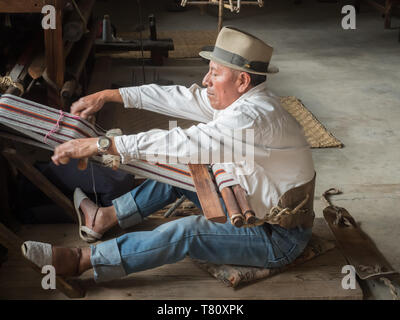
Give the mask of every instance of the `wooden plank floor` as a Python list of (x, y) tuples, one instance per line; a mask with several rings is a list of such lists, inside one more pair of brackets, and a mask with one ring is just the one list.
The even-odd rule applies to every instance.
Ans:
[[(198, 268), (189, 257), (177, 263), (133, 274), (125, 278), (98, 285), (93, 281), (91, 270), (82, 275), (82, 283), (87, 289), (86, 299), (184, 299), (255, 299), (259, 300), (270, 299), (362, 299), (363, 295), (359, 286), (353, 290), (342, 290), (341, 283), (343, 276), (341, 269), (346, 263), (339, 251), (335, 248), (321, 256), (285, 272), (236, 289), (227, 287), (204, 271)], [(8, 261), (0, 268), (0, 299), (67, 299), (62, 293), (56, 290), (42, 290), (41, 285), (41, 276), (26, 266), (18, 253), (10, 253)], [(64, 224), (57, 225), (25, 225), (19, 234), (23, 239), (41, 241), (64, 246), (85, 246), (85, 243), (81, 241), (76, 231), (76, 225)], [(320, 218), (315, 222), (314, 233), (327, 239), (334, 239), (324, 220)], [(129, 231), (150, 229), (170, 219), (150, 218), (140, 227), (133, 228)]]

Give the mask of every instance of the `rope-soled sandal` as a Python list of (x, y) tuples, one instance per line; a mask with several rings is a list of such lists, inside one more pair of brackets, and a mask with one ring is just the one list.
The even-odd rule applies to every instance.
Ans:
[[(90, 228), (87, 226), (83, 225), (82, 218), (84, 215), (80, 207), (81, 204), (84, 199), (89, 199), (86, 195), (80, 188), (76, 188), (74, 192), (74, 205), (78, 220), (79, 224), (79, 232), (80, 238), (89, 243), (95, 242), (101, 239), (103, 235), (103, 234), (94, 231)], [(100, 207), (97, 207), (93, 221), (91, 226), (93, 229), (99, 208)]]

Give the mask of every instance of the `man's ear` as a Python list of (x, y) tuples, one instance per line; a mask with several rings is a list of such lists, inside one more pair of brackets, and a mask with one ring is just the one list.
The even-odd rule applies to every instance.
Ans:
[(237, 80), (238, 80), (239, 84), (238, 88), (238, 92), (242, 94), (249, 90), (251, 87), (251, 79), (250, 75), (246, 72), (240, 72), (240, 73)]

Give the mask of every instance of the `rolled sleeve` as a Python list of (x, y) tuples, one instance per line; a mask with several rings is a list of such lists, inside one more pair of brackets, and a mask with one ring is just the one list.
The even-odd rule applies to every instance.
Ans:
[(121, 228), (126, 228), (131, 227), (141, 222), (142, 222), (143, 218), (139, 212), (137, 205), (130, 191), (118, 198), (113, 200), (112, 202), (116, 211), (118, 222)]
[(121, 158), (121, 163), (125, 164), (134, 159), (138, 159), (139, 157), (139, 153), (137, 147), (137, 140), (136, 135), (123, 135), (121, 136), (117, 136), (114, 138), (114, 142), (117, 150)]
[(140, 109), (142, 108), (142, 104), (140, 92), (139, 87), (127, 87), (125, 88), (121, 88), (120, 87), (119, 92), (122, 98), (124, 105), (125, 108), (135, 108)]
[(91, 245), (91, 254), (90, 259), (93, 267), (94, 273), (94, 281), (99, 282), (107, 281), (120, 278), (126, 276), (126, 273), (123, 267), (119, 249), (116, 239), (108, 240), (97, 245)]

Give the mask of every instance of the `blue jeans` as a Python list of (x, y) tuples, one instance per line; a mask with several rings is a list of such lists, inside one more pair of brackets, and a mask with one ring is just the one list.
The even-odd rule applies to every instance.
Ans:
[[(217, 264), (230, 264), (254, 266), (270, 268), (283, 266), (290, 263), (300, 255), (306, 246), (311, 236), (311, 229), (305, 229), (297, 228), (288, 230), (275, 225), (266, 224), (262, 226), (247, 228), (237, 228), (230, 223), (229, 218), (225, 224), (212, 222), (200, 215), (193, 215), (172, 221), (164, 224), (151, 231), (131, 232), (114, 239), (91, 246), (91, 262), (93, 266), (95, 281), (100, 282), (122, 277), (131, 273), (153, 268), (166, 264), (174, 263), (183, 259), (187, 255), (193, 258), (207, 261)], [(128, 193), (114, 200), (113, 204), (116, 210), (119, 224), (123, 229), (141, 222), (143, 218), (164, 207), (184, 195), (199, 207), (200, 205), (196, 193), (151, 180), (145, 182)]]

